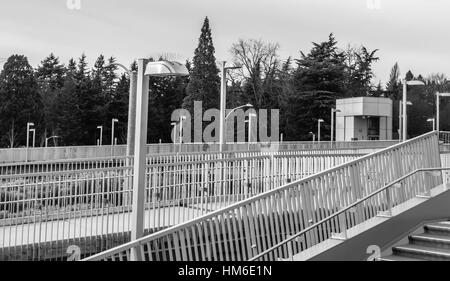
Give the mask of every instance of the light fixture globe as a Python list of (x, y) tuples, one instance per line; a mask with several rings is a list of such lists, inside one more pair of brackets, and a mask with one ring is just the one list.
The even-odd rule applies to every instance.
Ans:
[(187, 70), (186, 66), (178, 62), (172, 61), (154, 61), (156, 62), (151, 62), (147, 63), (145, 71), (145, 75), (160, 77), (173, 76), (188, 76), (189, 74), (188, 70)]

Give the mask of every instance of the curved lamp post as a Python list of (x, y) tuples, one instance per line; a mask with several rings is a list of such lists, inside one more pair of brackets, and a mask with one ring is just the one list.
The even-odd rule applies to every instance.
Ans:
[[(131, 222), (131, 241), (135, 240), (143, 236), (144, 232), (144, 210), (146, 179), (146, 174), (147, 134), (148, 112), (149, 82), (149, 76), (161, 77), (174, 76), (189, 76), (186, 66), (177, 62), (165, 61), (161, 61), (151, 62), (147, 59), (138, 59), (137, 86), (135, 129), (135, 153), (133, 169), (134, 174), (133, 185), (132, 213)], [(133, 248), (131, 255), (131, 260), (137, 260), (142, 259)]]
[(313, 138), (313, 142), (315, 142), (315, 134), (313, 132), (309, 132), (310, 136), (311, 134)]
[[(137, 75), (137, 72), (129, 70), (128, 68), (123, 65), (119, 63), (112, 63), (107, 66), (118, 66), (122, 68), (128, 75), (130, 79), (129, 96), (128, 116), (127, 133), (127, 139), (126, 156), (130, 156), (134, 154), (134, 145), (135, 123), (136, 101)], [(127, 160), (128, 162), (128, 157)]]
[(220, 152), (222, 152), (224, 143), (226, 142), (225, 137), (224, 131), (225, 129), (225, 122), (226, 116), (225, 118), (226, 104), (226, 89), (227, 85), (226, 80), (226, 76), (227, 70), (234, 69), (242, 68), (241, 66), (237, 66), (225, 67), (226, 63), (226, 61), (222, 61), (221, 63), (220, 61), (221, 77), (221, 84), (220, 105), (220, 117), (219, 138), (219, 146)]
[(49, 140), (53, 138), (60, 138), (60, 136), (58, 136), (54, 135), (56, 136), (51, 136), (45, 139), (45, 147), (48, 147), (48, 140)]

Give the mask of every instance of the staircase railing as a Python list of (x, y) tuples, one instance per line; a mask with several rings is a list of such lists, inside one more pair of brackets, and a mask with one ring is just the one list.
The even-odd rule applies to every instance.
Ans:
[[(341, 239), (346, 239), (351, 238), (349, 231), (351, 228), (368, 221), (377, 216), (388, 217), (393, 216), (393, 209), (397, 206), (410, 200), (416, 197), (432, 197), (431, 190), (434, 187), (429, 177), (442, 177), (441, 172), (450, 170), (450, 168), (426, 168), (418, 169), (390, 183), (341, 210), (314, 224), (250, 259), (250, 261), (278, 261), (295, 260), (295, 255), (320, 243), (330, 238)], [(418, 178), (423, 178), (428, 177), (424, 186), (415, 186), (411, 189), (405, 189), (406, 181), (414, 181)], [(359, 209), (364, 211), (361, 213), (356, 211)], [(445, 190), (449, 187), (444, 186)], [(448, 184), (448, 177), (446, 181)]]
[[(281, 243), (289, 237), (306, 229), (376, 191), (381, 187), (402, 177), (418, 169), (426, 167), (441, 167), (438, 145), (438, 132), (431, 132), (426, 134), (335, 167), (289, 184), (282, 186), (181, 224), (177, 225), (90, 257), (84, 260), (181, 260), (185, 261), (212, 260), (248, 260)], [(405, 182), (403, 187), (406, 193), (419, 186), (436, 186), (442, 179), (415, 176)], [(367, 210), (359, 206), (351, 218), (353, 225)], [(316, 235), (323, 238), (331, 235), (330, 228), (317, 231)], [(372, 204), (382, 205), (386, 200)]]

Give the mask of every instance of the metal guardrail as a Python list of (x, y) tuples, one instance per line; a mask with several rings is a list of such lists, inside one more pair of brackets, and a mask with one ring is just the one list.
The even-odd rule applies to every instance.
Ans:
[[(8, 149), (0, 149), (0, 163), (10, 163), (30, 161), (45, 161), (67, 159), (114, 157), (122, 157), (126, 156), (126, 145), (118, 145), (116, 146), (104, 145), (102, 146), (81, 146), (59, 147), (12, 148)], [(331, 142), (327, 141), (317, 142), (308, 142), (284, 142), (280, 143), (276, 142), (268, 143), (229, 143), (224, 146), (224, 151), (228, 152), (251, 151), (261, 151), (266, 149), (270, 146), (275, 147), (280, 150), (314, 150), (359, 149), (377, 149), (386, 147), (396, 143), (399, 141), (371, 141)], [(219, 144), (215, 143), (184, 143), (182, 144), (167, 143), (163, 144), (147, 144), (147, 154), (162, 154), (206, 152), (219, 152)]]
[[(433, 188), (432, 181), (423, 179), (425, 178), (416, 175), (419, 173), (427, 172), (434, 176), (438, 176), (442, 177), (441, 172), (450, 170), (450, 167), (446, 168), (424, 168), (418, 169), (390, 183), (341, 210), (336, 212), (296, 234), (289, 237), (276, 245), (253, 257), (249, 261), (269, 261), (294, 260), (294, 255), (312, 247), (332, 237), (339, 239), (348, 239), (348, 230), (357, 225), (366, 222), (380, 215), (387, 217), (391, 217), (393, 208), (418, 196), (428, 197), (431, 196), (430, 190)], [(409, 189), (405, 189), (405, 182), (409, 179), (414, 181), (413, 176), (417, 179), (422, 179), (419, 183), (425, 185)], [(429, 173), (438, 171), (438, 174)], [(447, 176), (446, 182), (450, 182)], [(362, 212), (357, 212), (357, 210), (362, 210)]]
[[(337, 166), (277, 188), (273, 189), (181, 224), (176, 225), (139, 239), (89, 257), (84, 260), (175, 260), (179, 261), (218, 260), (248, 260), (284, 241), (291, 235), (298, 233), (350, 205), (379, 189), (379, 188), (420, 168), (441, 166), (438, 145), (438, 133), (432, 132)], [(416, 186), (430, 182), (434, 186), (440, 182), (434, 178), (414, 177), (403, 184), (404, 194), (411, 194)], [(355, 224), (364, 212), (371, 209), (357, 208), (348, 225)], [(316, 240), (331, 235), (330, 231), (324, 229), (313, 234)], [(382, 208), (382, 202), (372, 202), (378, 209)]]
[[(71, 245), (78, 245), (85, 255), (98, 252), (129, 241), (127, 236), (130, 229), (133, 170), (125, 157), (115, 159), (94, 159), (87, 161), (79, 160), (74, 163), (70, 161), (45, 162), (40, 164), (54, 167), (38, 173), (20, 173), (0, 175), (0, 258), (5, 257), (20, 260), (26, 259), (43, 260), (66, 255), (62, 253), (55, 253), (62, 241), (70, 241)], [(194, 218), (244, 199), (277, 187), (290, 181), (296, 180), (362, 156), (358, 153), (338, 154), (334, 151), (330, 154), (318, 153), (314, 151), (287, 151), (278, 153), (264, 152), (243, 152), (227, 154), (209, 153), (148, 156), (145, 207), (145, 224), (147, 231), (156, 231)]]

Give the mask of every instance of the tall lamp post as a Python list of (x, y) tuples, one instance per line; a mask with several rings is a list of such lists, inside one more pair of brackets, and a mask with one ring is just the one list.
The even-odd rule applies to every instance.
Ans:
[(334, 130), (335, 132), (334, 123), (334, 119), (335, 113), (340, 112), (341, 112), (341, 110), (333, 108), (331, 110), (331, 142), (333, 145), (334, 139)]
[(226, 142), (225, 137), (224, 131), (225, 129), (225, 125), (226, 97), (226, 86), (227, 88), (226, 78), (227, 70), (242, 68), (239, 66), (225, 67), (226, 63), (226, 61), (221, 61), (220, 63), (221, 77), (221, 83), (220, 104), (220, 117), (219, 138), (219, 148), (221, 153), (223, 150), (224, 143)]
[(424, 82), (418, 80), (414, 80), (406, 81), (406, 79), (404, 79), (402, 80), (403, 86), (403, 93), (402, 97), (403, 103), (403, 128), (402, 137), (403, 141), (406, 141), (407, 137), (407, 87), (408, 85), (412, 86), (425, 85)]
[(309, 132), (310, 136), (311, 134), (313, 138), (313, 142), (315, 142), (315, 134), (313, 132)]
[[(135, 123), (135, 141), (133, 173), (133, 194), (132, 205), (131, 228), (131, 241), (135, 240), (143, 236), (144, 232), (144, 209), (146, 180), (146, 155), (148, 112), (149, 80), (149, 76), (157, 76), (161, 77), (172, 76), (187, 76), (189, 73), (186, 67), (178, 62), (164, 61), (149, 62), (148, 59), (138, 59), (137, 87), (136, 104), (137, 105)], [(140, 260), (141, 258), (133, 248), (131, 254), (131, 260)]]
[(427, 119), (427, 122), (432, 122), (432, 131), (436, 130), (435, 129), (435, 118), (431, 118)]
[(440, 127), (440, 97), (450, 97), (450, 93), (441, 93), (437, 92), (436, 95), (436, 129), (439, 133)]
[(325, 121), (322, 119), (318, 119), (318, 142), (320, 142), (320, 131), (321, 123)]

